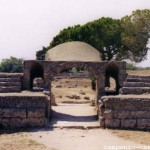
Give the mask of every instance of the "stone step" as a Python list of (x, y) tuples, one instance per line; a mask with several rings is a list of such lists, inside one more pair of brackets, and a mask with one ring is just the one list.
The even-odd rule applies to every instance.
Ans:
[(150, 82), (150, 78), (129, 78), (129, 76), (126, 80), (126, 82)]
[(150, 87), (150, 83), (140, 82), (124, 82), (123, 85), (123, 87)]
[(128, 75), (127, 78), (135, 78), (146, 79), (150, 79), (150, 76), (144, 76), (132, 75)]
[(142, 94), (146, 94), (150, 93), (150, 87), (123, 87), (122, 89), (121, 87), (120, 93), (123, 94), (134, 94), (138, 95)]
[(19, 78), (0, 78), (0, 82), (20, 82), (21, 80), (21, 78), (17, 77)]
[(0, 73), (0, 78), (19, 78), (23, 76), (23, 74), (21, 73)]
[(1, 93), (8, 92), (6, 93), (11, 92), (20, 92), (21, 90), (21, 86), (0, 86), (0, 93)]
[(0, 86), (21, 86), (21, 82), (0, 82)]

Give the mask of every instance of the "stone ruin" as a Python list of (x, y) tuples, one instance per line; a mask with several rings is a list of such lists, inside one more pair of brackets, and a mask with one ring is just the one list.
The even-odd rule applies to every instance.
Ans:
[[(41, 61), (35, 60), (30, 60), (24, 61), (24, 69), (23, 74), (8, 74), (0, 73), (0, 127), (9, 128), (28, 127), (39, 127), (47, 125), (48, 122), (51, 115), (51, 106), (53, 101), (53, 95), (51, 91), (51, 82), (56, 78), (54, 77), (59, 76), (62, 71), (69, 68), (79, 68), (88, 71), (89, 78), (94, 78), (96, 81), (96, 88), (97, 94), (95, 104), (98, 113), (97, 114), (100, 122), (100, 126), (106, 128), (115, 128), (150, 129), (150, 99), (147, 95), (137, 96), (135, 95), (146, 93), (150, 93), (150, 84), (149, 86), (150, 77), (144, 78), (146, 77), (131, 76), (127, 75), (126, 70), (126, 62), (116, 61), (102, 61), (100, 53), (95, 49), (91, 46), (85, 43), (81, 42), (69, 42), (64, 44), (59, 45), (49, 50), (46, 55), (46, 60)], [(104, 88), (110, 86), (110, 77), (114, 78), (116, 87), (113, 91), (108, 91)]]

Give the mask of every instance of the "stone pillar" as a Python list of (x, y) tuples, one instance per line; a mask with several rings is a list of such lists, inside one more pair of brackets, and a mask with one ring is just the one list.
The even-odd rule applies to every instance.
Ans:
[(30, 90), (30, 63), (29, 63), (25, 61), (24, 63), (23, 76), (23, 90)]

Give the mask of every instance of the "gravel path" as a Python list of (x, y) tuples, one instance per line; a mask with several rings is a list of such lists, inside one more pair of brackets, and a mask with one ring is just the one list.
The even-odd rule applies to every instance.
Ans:
[[(111, 133), (111, 130), (104, 129), (98, 128), (99, 123), (96, 120), (96, 113), (95, 109), (87, 104), (59, 104), (59, 105), (52, 108), (53, 110), (53, 117), (51, 122), (48, 128), (39, 131), (31, 132), (30, 133), (32, 139), (40, 143), (53, 150), (98, 150), (109, 149), (111, 148), (107, 146), (129, 146), (128, 149), (135, 149), (133, 146), (137, 147), (142, 145), (133, 142), (122, 139)], [(91, 127), (93, 128), (91, 129), (87, 129)]]

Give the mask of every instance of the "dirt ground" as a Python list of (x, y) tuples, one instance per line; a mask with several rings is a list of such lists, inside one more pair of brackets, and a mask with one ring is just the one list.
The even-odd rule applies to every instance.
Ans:
[[(52, 91), (55, 97), (56, 103), (59, 105), (52, 108), (55, 114), (56, 118), (54, 118), (54, 122), (45, 128), (39, 129), (26, 130), (21, 132), (7, 133), (0, 134), (0, 150), (100, 150), (113, 148), (110, 146), (129, 146), (130, 149), (144, 149), (142, 144), (150, 146), (150, 132), (139, 131), (117, 130), (113, 130), (103, 129), (97, 128), (97, 121), (92, 119), (96, 113), (91, 105), (91, 101), (94, 101), (96, 96), (96, 91), (91, 89), (91, 80), (87, 79), (78, 79), (72, 80), (64, 79), (60, 79), (54, 81), (52, 85), (53, 87)], [(142, 75), (150, 75), (150, 71), (144, 70), (140, 71), (128, 71), (129, 74)], [(95, 128), (82, 128), (82, 126), (87, 126), (94, 123)], [(82, 124), (84, 122), (79, 119), (85, 119), (84, 112), (88, 117), (86, 123)], [(64, 106), (62, 112), (58, 111), (60, 106), (59, 103)], [(62, 118), (60, 122), (55, 120), (59, 120), (62, 114), (64, 118), (67, 117), (70, 119)], [(63, 127), (64, 123), (68, 125), (69, 121), (69, 127)], [(92, 114), (88, 114), (90, 109)], [(82, 113), (83, 112), (82, 116), (77, 116)], [(79, 105), (80, 109), (76, 109)], [(66, 110), (66, 114), (64, 114), (64, 110)], [(88, 119), (91, 117), (92, 121)], [(77, 126), (75, 128), (75, 122)], [(52, 126), (52, 124), (57, 126)], [(145, 147), (148, 149), (150, 147)], [(72, 115), (70, 112), (71, 109)]]

